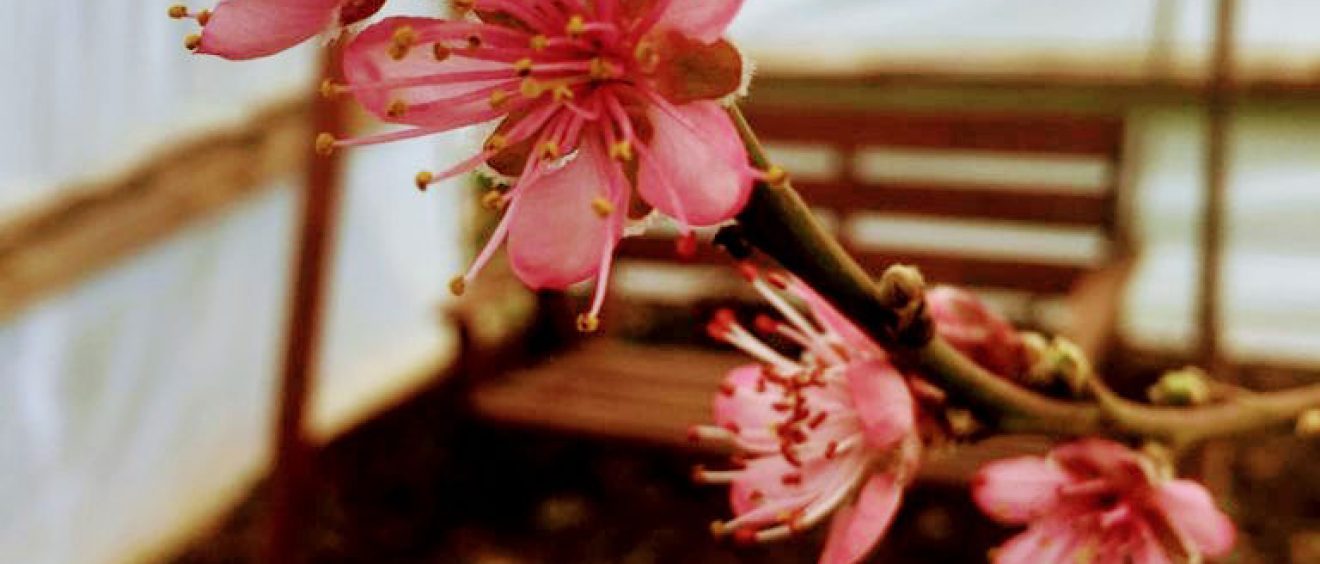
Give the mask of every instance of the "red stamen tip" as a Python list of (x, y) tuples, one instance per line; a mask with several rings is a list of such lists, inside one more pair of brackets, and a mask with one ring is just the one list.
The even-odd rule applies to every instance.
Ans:
[(742, 261), (737, 264), (737, 268), (741, 276), (742, 276), (749, 282), (755, 281), (759, 276), (759, 271), (755, 265), (748, 261)]
[(676, 252), (680, 259), (689, 260), (695, 257), (697, 250), (697, 241), (695, 235), (690, 232), (679, 237), (676, 241)]
[(772, 334), (777, 332), (780, 324), (775, 320), (767, 315), (761, 314), (756, 317), (754, 321), (754, 326), (757, 331), (766, 334)]
[(742, 545), (756, 544), (756, 531), (748, 526), (737, 530), (733, 533), (732, 537), (735, 542)]
[(790, 283), (787, 277), (780, 273), (771, 273), (766, 276), (767, 281), (774, 286), (782, 290), (786, 290), (789, 286)]

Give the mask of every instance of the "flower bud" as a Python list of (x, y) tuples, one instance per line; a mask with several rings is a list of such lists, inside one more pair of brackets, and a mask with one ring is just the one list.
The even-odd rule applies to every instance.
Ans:
[(1057, 374), (1075, 397), (1080, 397), (1085, 395), (1089, 387), (1090, 381), (1093, 376), (1093, 370), (1090, 362), (1081, 348), (1071, 341), (1063, 337), (1056, 336), (1051, 343)]
[(1201, 369), (1194, 367), (1187, 367), (1182, 369), (1168, 372), (1162, 375), (1156, 383), (1147, 389), (1147, 397), (1153, 403), (1159, 405), (1166, 405), (1187, 406), (1205, 404), (1210, 398), (1210, 391), (1207, 381), (1207, 376)]
[(934, 323), (936, 333), (953, 346), (985, 369), (1005, 377), (1017, 379), (1027, 370), (1028, 365), (1022, 338), (1007, 320), (996, 313), (971, 292), (950, 286), (938, 286), (926, 291), (925, 297), (929, 313)]

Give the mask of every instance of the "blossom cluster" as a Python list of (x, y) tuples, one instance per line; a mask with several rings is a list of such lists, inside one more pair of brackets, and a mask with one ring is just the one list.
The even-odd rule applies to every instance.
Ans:
[[(787, 321), (758, 317), (750, 331), (728, 311), (719, 313), (707, 329), (711, 335), (748, 353), (758, 362), (732, 370), (726, 377), (713, 405), (714, 424), (694, 427), (694, 439), (721, 443), (737, 451), (731, 470), (696, 470), (698, 482), (728, 484), (734, 519), (713, 524), (714, 532), (745, 543), (776, 540), (813, 526), (835, 513), (820, 561), (824, 564), (849, 564), (863, 559), (881, 539), (895, 518), (905, 486), (917, 476), (924, 444), (947, 440), (939, 425), (920, 425), (921, 420), (937, 421), (942, 399), (918, 374), (904, 374), (882, 348), (827, 301), (798, 280), (775, 275), (763, 277), (746, 268), (751, 284)], [(1193, 561), (1226, 554), (1234, 544), (1235, 528), (1203, 486), (1192, 481), (1173, 479), (1159, 460), (1109, 440), (1087, 439), (1058, 446), (1046, 457), (1029, 456), (992, 462), (972, 479), (974, 501), (994, 520), (1009, 525), (1028, 525), (1028, 529), (994, 552), (993, 561), (1005, 564), (1096, 562), (1160, 563)], [(938, 286), (927, 293), (926, 300), (937, 333), (969, 358), (1001, 377), (1018, 380), (1028, 368), (1028, 352), (1016, 330), (968, 291)], [(799, 353), (793, 358), (768, 344), (757, 333), (792, 344)], [(805, 305), (806, 314), (786, 299), (786, 295)]]
[[(746, 204), (757, 179), (776, 184), (783, 172), (756, 170), (724, 104), (744, 90), (746, 77), (742, 54), (722, 35), (742, 5), (741, 0), (454, 0), (451, 18), (390, 16), (371, 22), (386, 0), (222, 0), (211, 10), (170, 7), (171, 17), (193, 19), (203, 28), (184, 42), (194, 52), (237, 60), (272, 55), (324, 33), (342, 42), (342, 69), (321, 88), (329, 96), (350, 95), (367, 111), (396, 128), (353, 139), (322, 133), (315, 141), (319, 152), (431, 135), (481, 123), (492, 126), (479, 151), (450, 167), (416, 175), (419, 189), (481, 168), (501, 183), (484, 201), (505, 214), (467, 272), (450, 283), (459, 294), (505, 243), (513, 272), (530, 287), (559, 289), (594, 279), (597, 290), (578, 327), (595, 328), (616, 247), (625, 236), (642, 230), (654, 214), (670, 218), (689, 245), (693, 228), (733, 220)], [(956, 436), (941, 391), (900, 363), (823, 297), (798, 280), (745, 267), (748, 280), (783, 319), (761, 316), (747, 329), (732, 312), (720, 312), (708, 327), (710, 335), (747, 352), (756, 361), (729, 372), (714, 400), (713, 424), (693, 427), (693, 439), (723, 444), (739, 452), (728, 470), (697, 469), (701, 482), (727, 484), (734, 518), (713, 524), (714, 534), (744, 542), (774, 541), (830, 520), (822, 563), (845, 564), (865, 559), (889, 529), (930, 445)], [(1117, 442), (1089, 439), (1057, 446), (1049, 455), (997, 461), (983, 468), (971, 482), (975, 502), (995, 521), (1027, 528), (995, 552), (993, 560), (1007, 564), (1065, 562), (1182, 562), (1223, 555), (1232, 549), (1236, 530), (1202, 485), (1172, 477), (1167, 464)], [(925, 293), (925, 305), (939, 337), (990, 373), (1022, 383), (1034, 368), (1031, 347), (1015, 329), (967, 291), (937, 287)]]

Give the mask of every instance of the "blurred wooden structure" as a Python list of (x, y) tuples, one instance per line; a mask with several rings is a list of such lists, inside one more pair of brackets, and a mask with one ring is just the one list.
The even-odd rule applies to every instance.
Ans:
[[(818, 145), (838, 164), (830, 174), (794, 182), (865, 268), (876, 274), (897, 261), (918, 265), (933, 282), (1009, 290), (1037, 298), (1068, 296), (1081, 311), (1069, 331), (1098, 355), (1112, 333), (1120, 289), (1131, 261), (1119, 211), (1123, 157), (1123, 121), (1110, 115), (946, 112), (942, 113), (752, 104), (744, 111), (767, 144)], [(601, 337), (578, 338), (561, 332), (571, 326), (571, 311), (544, 295), (535, 328), (558, 333), (551, 341), (573, 343), (530, 366), (498, 376), (478, 365), (464, 367), (477, 377), (471, 397), (475, 412), (493, 420), (614, 438), (683, 445), (690, 425), (710, 420), (710, 402), (728, 368), (751, 361), (739, 353), (625, 340), (619, 332), (637, 334), (638, 318), (672, 309), (698, 313), (683, 320), (696, 333), (718, 302), (727, 301), (729, 289), (741, 286), (727, 257), (707, 245), (688, 261), (677, 258), (672, 239), (645, 237), (627, 240), (620, 250), (620, 268), (661, 267), (676, 281), (685, 275), (703, 280), (676, 309), (669, 294), (661, 305), (648, 293), (616, 282)], [(1077, 261), (923, 246), (918, 233), (906, 240), (875, 246), (856, 234), (854, 219), (873, 213), (904, 215), (925, 222), (953, 219), (978, 222), (992, 238), (998, 229), (1059, 228), (1090, 233), (1104, 242), (1096, 256)], [(941, 179), (880, 181), (862, 174), (860, 162), (869, 150), (878, 149), (919, 150), (934, 156), (957, 153), (991, 159), (1023, 160), (1080, 159), (1104, 170), (1100, 184), (1081, 189), (1023, 182), (979, 185)], [(468, 358), (507, 359), (507, 355), (482, 350), (469, 338)], [(471, 325), (472, 317), (459, 315), (459, 325)], [(666, 278), (657, 278), (648, 285), (664, 285)]]

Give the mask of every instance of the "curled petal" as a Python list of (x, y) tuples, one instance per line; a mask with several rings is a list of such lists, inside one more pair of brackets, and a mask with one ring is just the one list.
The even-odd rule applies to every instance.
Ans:
[[(416, 17), (391, 17), (374, 24), (362, 31), (346, 49), (343, 62), (344, 75), (358, 102), (382, 120), (428, 127), (459, 127), (490, 120), (505, 114), (516, 101), (511, 99), (498, 104), (491, 102), (496, 90), (507, 93), (517, 91), (517, 77), (508, 63), (448, 54), (441, 61), (436, 58), (436, 45), (440, 43), (443, 55), (444, 44), (460, 41), (486, 25)], [(396, 46), (396, 34), (405, 29), (419, 43), (401, 51)]]
[(892, 474), (883, 473), (871, 476), (863, 486), (854, 505), (842, 508), (834, 516), (826, 543), (819, 561), (822, 564), (852, 564), (860, 561), (872, 551), (892, 523), (901, 500), (903, 488)]
[(648, 114), (653, 132), (648, 151), (640, 156), (647, 161), (639, 170), (638, 191), (642, 198), (662, 212), (691, 225), (711, 225), (731, 218), (742, 209), (751, 193), (752, 179), (746, 170), (747, 154), (730, 119), (717, 102), (701, 101), (663, 109), (655, 106), (650, 107)]
[(605, 167), (610, 165), (608, 158), (597, 143), (586, 143), (574, 158), (560, 168), (535, 175), (524, 185), (520, 185), (508, 212), (512, 215), (508, 238), (508, 250), (511, 265), (516, 275), (530, 287), (560, 289), (595, 276), (600, 267), (603, 254), (612, 252), (622, 230), (622, 214), (617, 211), (603, 218), (593, 211), (593, 202), (599, 197), (607, 197), (609, 184)]
[(1234, 545), (1236, 533), (1234, 524), (1217, 506), (1206, 488), (1192, 480), (1173, 480), (1160, 485), (1155, 494), (1155, 501), (1174, 528), (1193, 544), (1201, 554), (1212, 557), (1221, 556), (1228, 553)]
[(1150, 483), (1152, 479), (1140, 454), (1124, 445), (1113, 441), (1095, 438), (1089, 438), (1068, 443), (1054, 448), (1049, 455), (1060, 467), (1080, 479), (1095, 478), (1102, 478), (1109, 481), (1118, 489), (1125, 489), (1144, 485)]
[(978, 506), (994, 520), (1007, 524), (1022, 524), (1038, 519), (1053, 509), (1058, 501), (1058, 488), (1072, 481), (1071, 477), (1055, 464), (1042, 457), (1026, 456), (988, 463), (979, 470), (972, 482), (972, 495)]
[(248, 59), (269, 55), (291, 47), (315, 35), (332, 24), (339, 5), (339, 0), (223, 0), (213, 9), (208, 22), (204, 27), (196, 52), (215, 55), (229, 59)]
[(718, 40), (738, 12), (742, 4), (742, 0), (671, 0), (655, 27), (662, 29), (675, 31), (707, 43)]
[(898, 370), (884, 359), (872, 359), (864, 362), (854, 362), (848, 366), (846, 374), (854, 405), (860, 418), (867, 443), (876, 448), (887, 448), (897, 443), (912, 433), (915, 425), (914, 402), (905, 382)]

